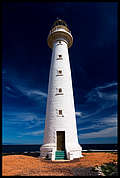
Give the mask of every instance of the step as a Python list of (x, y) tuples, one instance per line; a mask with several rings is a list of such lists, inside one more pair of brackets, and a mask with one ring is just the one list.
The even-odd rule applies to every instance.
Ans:
[(56, 153), (65, 153), (65, 151), (56, 151)]
[(56, 153), (56, 155), (65, 155), (65, 153)]
[(57, 157), (65, 157), (65, 155), (54, 155)]
[(56, 151), (55, 154), (55, 160), (65, 159), (66, 157), (65, 151)]
[(65, 154), (54, 154), (57, 156), (65, 156)]
[(54, 155), (57, 157), (65, 157), (65, 155)]
[(54, 158), (58, 159), (56, 158), (63, 159), (65, 158), (65, 156), (57, 156)]
[(66, 158), (64, 157), (56, 157), (55, 160), (64, 160)]

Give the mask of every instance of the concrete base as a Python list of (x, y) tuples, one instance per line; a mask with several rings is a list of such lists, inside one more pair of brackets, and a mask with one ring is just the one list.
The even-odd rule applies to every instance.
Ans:
[[(43, 157), (51, 160), (55, 160), (56, 145), (54, 143), (50, 144), (52, 143), (48, 144), (45, 144), (40, 147), (40, 157)], [(72, 159), (83, 157), (82, 152), (82, 147), (78, 144), (76, 147), (75, 149), (75, 147), (70, 149), (71, 148), (66, 148), (65, 152), (66, 150), (67, 160), (74, 160)]]

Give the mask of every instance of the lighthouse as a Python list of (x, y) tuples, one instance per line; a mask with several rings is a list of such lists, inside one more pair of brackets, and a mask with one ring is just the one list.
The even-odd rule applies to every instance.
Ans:
[(50, 69), (49, 77), (48, 94), (47, 101), (46, 114), (44, 134), (44, 144), (41, 146), (40, 151), (40, 156), (48, 158), (52, 160), (66, 159), (71, 160), (82, 157), (82, 148), (79, 143), (78, 141), (76, 121), (74, 102), (72, 83), (71, 72), (69, 60), (69, 56), (68, 49), (72, 46), (73, 42), (73, 38), (71, 33), (65, 21), (60, 19), (57, 19), (54, 23), (49, 33), (47, 41), (48, 45), (52, 50), (51, 64)]

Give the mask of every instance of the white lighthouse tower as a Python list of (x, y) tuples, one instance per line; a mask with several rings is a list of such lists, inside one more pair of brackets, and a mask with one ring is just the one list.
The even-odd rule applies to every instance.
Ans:
[(47, 39), (48, 45), (52, 50), (52, 54), (50, 71), (49, 80), (48, 93), (47, 104), (46, 115), (44, 135), (44, 143), (40, 149), (40, 156), (50, 158), (51, 160), (60, 159), (64, 159), (73, 160), (74, 158), (78, 158), (82, 157), (81, 153), (82, 149), (78, 142), (76, 122), (74, 103), (73, 92), (70, 67), (69, 60), (68, 48), (72, 46), (73, 40), (73, 38), (69, 29), (65, 21), (59, 19), (54, 22), (54, 23), (50, 32)]

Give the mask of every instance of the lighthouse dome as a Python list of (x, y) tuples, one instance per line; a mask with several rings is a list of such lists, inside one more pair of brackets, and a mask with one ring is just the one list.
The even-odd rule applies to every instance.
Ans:
[(73, 40), (73, 38), (69, 29), (66, 22), (64, 20), (58, 19), (53, 23), (53, 24), (51, 28), (50, 32), (47, 39), (48, 45), (51, 49), (53, 47), (53, 43), (57, 40), (61, 38), (65, 40), (68, 46), (68, 48), (72, 46)]
[(54, 23), (52, 27), (53, 29), (55, 26), (62, 25), (68, 27), (67, 23), (63, 20), (59, 19), (57, 19)]

